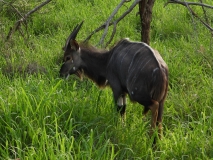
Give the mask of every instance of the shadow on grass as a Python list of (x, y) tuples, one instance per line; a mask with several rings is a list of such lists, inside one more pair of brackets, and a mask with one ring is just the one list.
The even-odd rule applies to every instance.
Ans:
[(3, 75), (4, 75), (10, 78), (13, 78), (16, 74), (23, 77), (28, 76), (26, 75), (39, 74), (37, 73), (43, 74), (47, 73), (46, 67), (45, 69), (42, 65), (41, 67), (37, 62), (27, 62), (29, 63), (24, 64), (26, 63), (16, 64), (8, 63), (4, 66), (2, 67), (2, 71)]

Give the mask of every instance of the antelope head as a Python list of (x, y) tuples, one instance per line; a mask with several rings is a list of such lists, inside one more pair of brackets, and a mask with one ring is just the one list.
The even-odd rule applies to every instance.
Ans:
[(76, 74), (80, 79), (81, 77), (81, 71), (80, 66), (82, 62), (80, 55), (80, 48), (78, 42), (75, 40), (78, 33), (83, 23), (83, 20), (80, 25), (77, 25), (71, 33), (66, 42), (65, 46), (63, 47), (64, 53), (63, 63), (60, 70), (60, 76), (68, 78), (67, 77), (72, 74)]

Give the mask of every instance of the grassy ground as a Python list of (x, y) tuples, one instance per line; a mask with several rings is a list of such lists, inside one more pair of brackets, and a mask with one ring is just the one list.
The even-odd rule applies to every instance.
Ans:
[[(68, 35), (75, 25), (81, 21), (86, 20), (78, 36), (78, 40), (84, 40), (90, 32), (96, 28), (106, 20), (119, 1), (113, 4), (109, 1), (89, 0), (62, 0), (52, 2), (33, 15), (28, 22), (28, 31), (29, 39), (25, 40), (17, 31), (8, 42), (3, 42), (9, 30), (18, 18), (15, 12), (5, 6), (0, 8), (0, 64), (1, 68), (0, 77), (0, 155), (1, 159), (86, 159), (116, 159), (120, 160), (129, 159), (213, 159), (213, 126), (212, 67), (213, 63), (210, 35), (208, 31), (195, 19), (194, 20), (184, 6), (170, 5), (164, 8), (164, 2), (156, 1), (154, 8), (151, 37), (151, 46), (159, 51), (169, 67), (170, 74), (169, 91), (165, 105), (164, 120), (164, 138), (158, 142), (159, 149), (153, 150), (151, 146), (152, 142), (148, 135), (150, 116), (142, 116), (143, 107), (138, 104), (128, 101), (127, 114), (127, 123), (124, 128), (117, 121), (118, 114), (116, 114), (111, 89), (99, 90), (92, 82), (86, 79), (81, 83), (75, 75), (67, 81), (59, 78), (59, 70), (63, 53), (61, 49)], [(137, 6), (124, 20), (119, 23), (114, 41), (127, 37), (135, 41), (140, 41), (139, 18), (136, 14), (138, 10)], [(17, 1), (15, 3), (21, 12), (26, 12), (40, 2)], [(90, 43), (97, 44), (102, 34), (98, 33), (91, 39)], [(210, 18), (212, 27), (213, 10), (206, 10)], [(213, 5), (212, 0), (207, 0), (204, 2)], [(196, 8), (197, 13), (202, 13), (200, 9)], [(123, 6), (122, 11), (127, 9)]]

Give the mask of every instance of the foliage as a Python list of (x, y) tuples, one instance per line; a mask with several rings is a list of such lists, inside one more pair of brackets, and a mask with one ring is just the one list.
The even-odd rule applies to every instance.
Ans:
[[(75, 25), (85, 19), (84, 24), (77, 38), (83, 41), (91, 31), (104, 22), (116, 5), (109, 1), (89, 0), (62, 0), (52, 2), (31, 16), (28, 22), (28, 31), (29, 39), (24, 38), (16, 31), (8, 42), (4, 41), (10, 28), (19, 18), (14, 11), (12, 15), (5, 6), (0, 12), (0, 54), (1, 77), (0, 88), (0, 158), (6, 159), (107, 159), (213, 159), (213, 134), (212, 69), (213, 61), (209, 31), (205, 28), (195, 19), (193, 21), (188, 11), (183, 6), (169, 5), (165, 8), (163, 1), (155, 1), (151, 35), (151, 46), (159, 50), (169, 67), (169, 93), (165, 104), (164, 119), (164, 138), (158, 142), (158, 150), (152, 150), (152, 140), (148, 135), (150, 116), (142, 116), (143, 107), (138, 104), (128, 101), (126, 126), (122, 126), (115, 110), (110, 87), (103, 90), (98, 89), (92, 82), (86, 79), (82, 83), (73, 75), (69, 80), (59, 79), (59, 70), (62, 58), (62, 48), (68, 35)], [(125, 19), (118, 24), (115, 42), (122, 38), (128, 37), (135, 41), (140, 41), (140, 19), (137, 14), (139, 8), (135, 8)], [(21, 12), (27, 12), (42, 1), (15, 1), (17, 4), (25, 2), (26, 10), (19, 8)], [(101, 33), (94, 35), (90, 42), (95, 45), (101, 37)], [(205, 0), (206, 3), (213, 5), (212, 0)], [(209, 15), (213, 15), (213, 10), (208, 10)]]

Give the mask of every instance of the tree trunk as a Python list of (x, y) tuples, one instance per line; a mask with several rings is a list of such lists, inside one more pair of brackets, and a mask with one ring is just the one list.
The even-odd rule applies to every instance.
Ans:
[(150, 26), (152, 19), (152, 9), (154, 5), (155, 0), (143, 0), (139, 2), (139, 12), (141, 20), (141, 27), (142, 25), (141, 34), (141, 41), (146, 43), (149, 44), (150, 44), (150, 28), (151, 24)]

